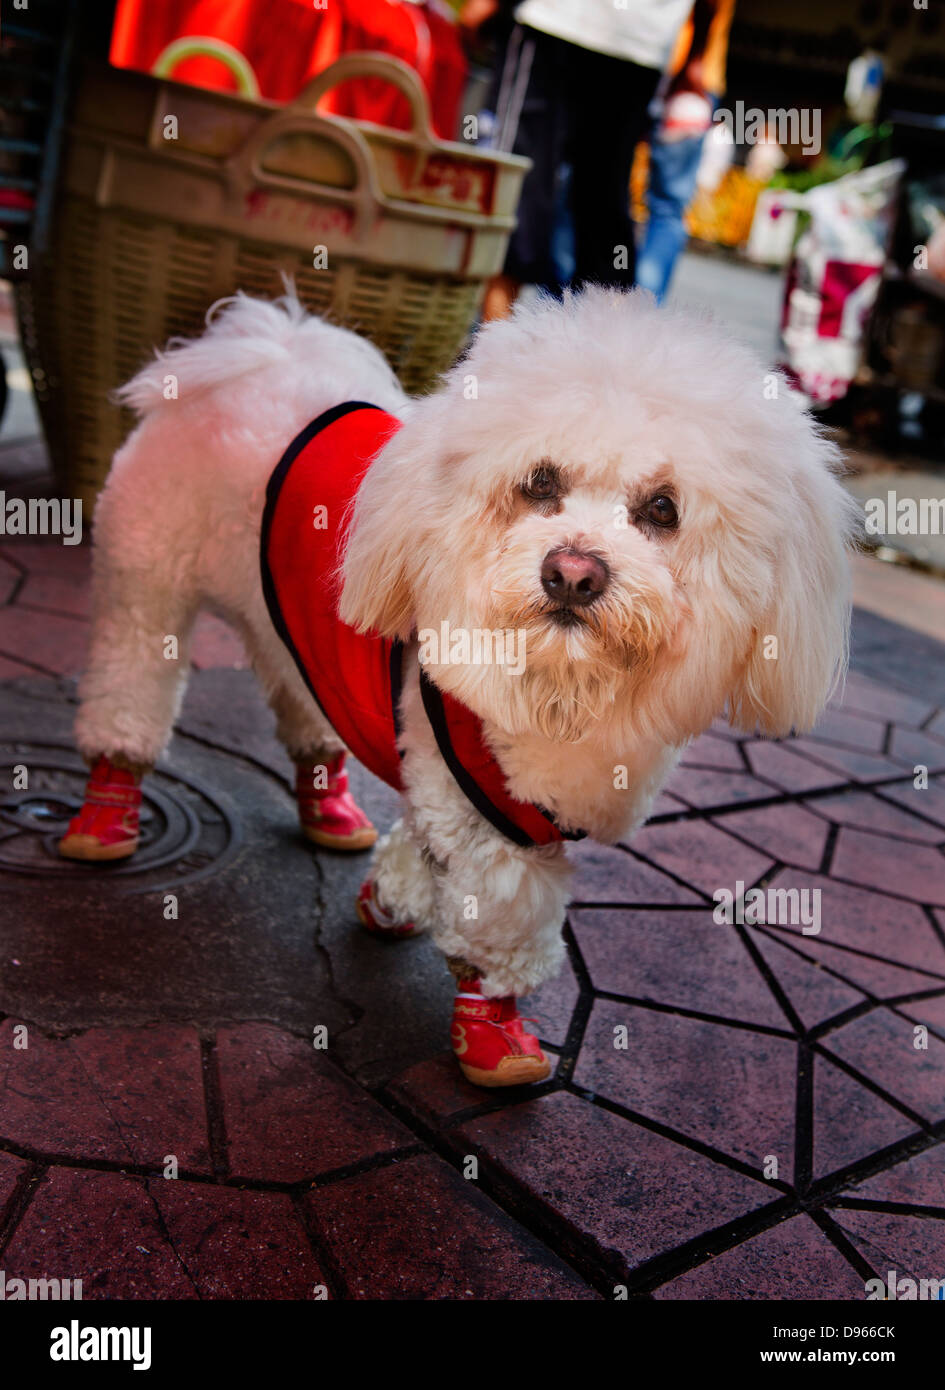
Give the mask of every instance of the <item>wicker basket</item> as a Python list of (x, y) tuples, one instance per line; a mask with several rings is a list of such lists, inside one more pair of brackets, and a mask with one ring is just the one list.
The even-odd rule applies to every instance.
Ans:
[[(528, 160), (440, 141), (431, 134), (426, 93), (411, 68), (383, 54), (345, 56), (313, 81), (290, 107), (248, 100), (111, 68), (89, 70), (80, 85), (67, 138), (50, 242), (17, 290), (22, 331), (53, 463), (64, 486), (90, 508), (132, 420), (110, 402), (110, 393), (172, 335), (198, 333), (211, 303), (239, 288), (268, 296), (283, 292), (282, 274), (290, 274), (308, 307), (369, 336), (385, 353), (408, 391), (423, 391), (454, 360), (477, 314), (484, 281), (501, 266)], [(397, 84), (410, 101), (414, 127), (407, 133), (314, 111), (320, 96), (339, 82), (368, 74)]]

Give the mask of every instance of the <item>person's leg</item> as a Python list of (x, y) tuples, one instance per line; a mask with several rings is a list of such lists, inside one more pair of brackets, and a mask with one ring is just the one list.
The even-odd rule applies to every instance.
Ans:
[(637, 283), (652, 292), (660, 303), (666, 295), (677, 258), (687, 239), (684, 215), (694, 195), (705, 135), (700, 134), (689, 138), (667, 141), (656, 136), (651, 143), (648, 199), (649, 219), (637, 262), (636, 275)]
[(504, 273), (500, 273), (490, 278), (486, 286), (481, 312), (482, 321), (487, 322), (508, 316), (517, 298), (521, 288), (521, 282)]
[(646, 129), (648, 108), (660, 75), (655, 71), (626, 61), (575, 47), (568, 95), (571, 123), (571, 200), (575, 245), (575, 286), (589, 281), (628, 289), (634, 282), (635, 255), (633, 226), (629, 203), (629, 180), (635, 147)]
[(551, 247), (555, 212), (556, 176), (561, 157), (565, 117), (561, 95), (560, 69), (563, 51), (570, 47), (555, 39), (519, 26), (510, 41), (502, 98), (496, 101), (496, 142), (510, 141), (512, 152), (531, 158), (532, 166), (525, 177), (517, 213), (518, 221), (509, 243), (503, 271), (488, 283), (483, 311), (484, 320), (503, 316), (509, 311), (521, 285), (530, 283), (555, 289), (559, 287)]

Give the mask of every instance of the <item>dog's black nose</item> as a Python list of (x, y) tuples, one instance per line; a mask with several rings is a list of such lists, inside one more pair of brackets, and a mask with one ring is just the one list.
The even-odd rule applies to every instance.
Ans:
[(548, 552), (541, 566), (541, 583), (546, 594), (559, 605), (572, 608), (585, 607), (593, 603), (606, 589), (609, 577), (607, 568), (603, 561), (596, 557), (571, 548), (560, 548)]

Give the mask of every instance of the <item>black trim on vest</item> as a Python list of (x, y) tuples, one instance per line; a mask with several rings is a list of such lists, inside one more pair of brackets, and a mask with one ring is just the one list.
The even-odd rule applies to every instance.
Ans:
[(389, 675), (391, 700), (395, 737), (399, 755), (403, 760), (403, 753), (399, 746), (402, 732), (402, 723), (400, 707), (403, 679), (403, 658), (404, 644), (398, 639), (393, 639), (391, 646), (389, 664)]
[[(507, 817), (489, 798), (460, 760), (453, 747), (440, 691), (428, 677), (421, 666), (419, 673), (421, 698), (439, 749), (456, 782), (474, 807), (494, 828), (520, 846), (526, 848), (535, 847), (539, 844), (524, 830)], [(571, 832), (560, 830), (551, 814), (535, 803), (534, 808), (567, 840), (579, 840), (586, 837), (586, 831)]]
[[(302, 430), (288, 446), (268, 481), (260, 535), (260, 566), (263, 592), (270, 618), (277, 633), (289, 651), (305, 684), (325, 718), (330, 723), (315, 688), (293, 641), (280, 607), (268, 559), (269, 537), (276, 507), (282, 486), (294, 461), (312, 439), (326, 428), (345, 415), (361, 409), (381, 410), (370, 402), (348, 401), (326, 410)], [(395, 727), (398, 718), (395, 712)]]

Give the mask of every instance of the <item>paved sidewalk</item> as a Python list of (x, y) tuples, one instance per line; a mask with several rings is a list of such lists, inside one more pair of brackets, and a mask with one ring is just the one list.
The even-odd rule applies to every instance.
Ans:
[[(930, 639), (858, 612), (855, 663), (845, 696), (810, 737), (773, 745), (717, 728), (694, 744), (647, 827), (625, 848), (580, 847), (566, 972), (528, 1002), (558, 1069), (546, 1085), (496, 1096), (464, 1084), (445, 1045), (452, 984), (429, 942), (379, 943), (357, 929), (351, 904), (367, 858), (315, 853), (296, 835), (287, 764), (238, 642), (221, 624), (202, 620), (190, 693), (167, 760), (147, 786), (147, 842), (132, 862), (107, 867), (65, 863), (52, 848), (84, 785), (69, 733), (87, 632), (89, 547), (0, 537), (0, 1183), (0, 1267), (7, 1278), (82, 1278), (84, 1298), (304, 1298), (611, 1299), (616, 1284), (656, 1299), (863, 1298), (866, 1278), (945, 1276), (945, 712), (945, 650)], [(713, 923), (712, 893), (738, 884), (821, 891), (822, 929)], [(27, 493), (45, 488), (40, 450), (31, 444), (0, 454), (0, 486)], [(381, 826), (393, 819), (396, 797), (358, 769), (355, 788)], [(12, 767), (29, 768), (29, 790), (13, 789)], [(928, 767), (928, 789), (914, 787), (915, 767)]]

